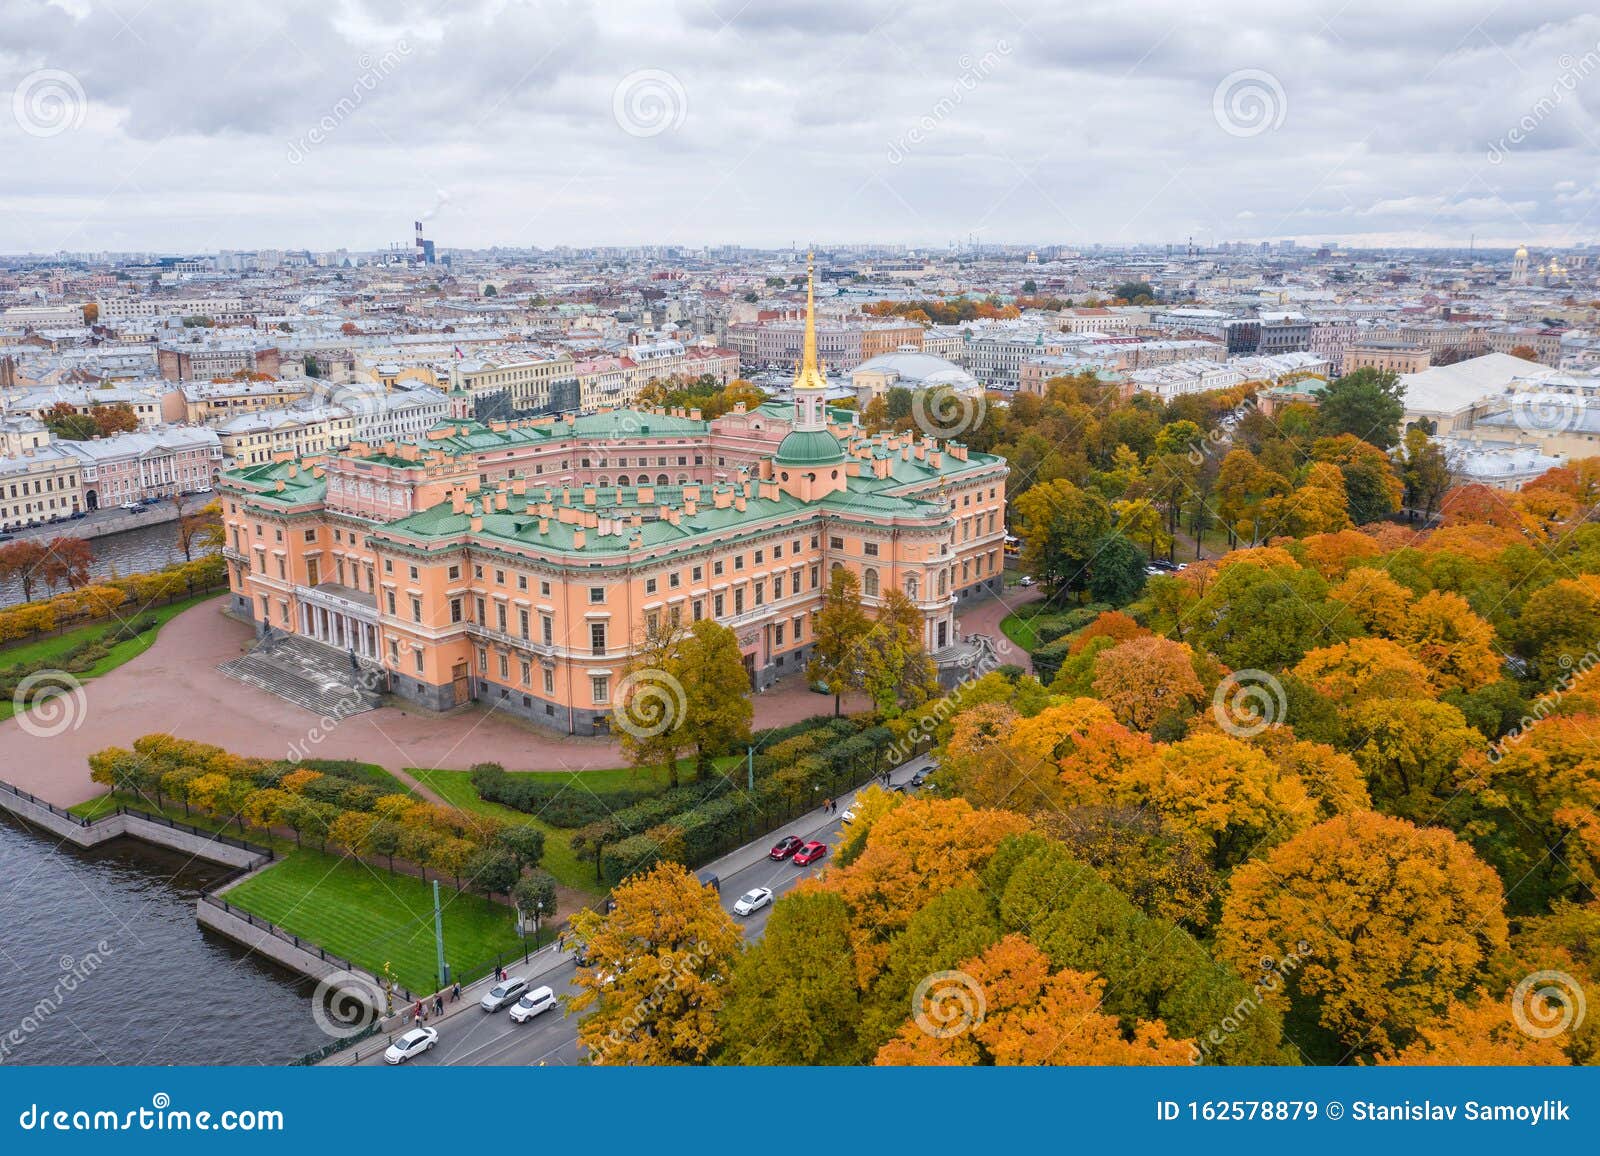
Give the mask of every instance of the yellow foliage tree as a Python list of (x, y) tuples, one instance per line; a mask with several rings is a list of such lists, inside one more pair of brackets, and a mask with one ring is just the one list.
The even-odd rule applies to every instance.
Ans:
[(567, 1001), (570, 1012), (585, 1012), (577, 1031), (593, 1063), (624, 1066), (705, 1064), (721, 1040), (718, 1017), (742, 942), (742, 932), (723, 909), (715, 893), (679, 864), (660, 863), (649, 872), (627, 880), (612, 893), (616, 905), (608, 915), (585, 909), (573, 916), (572, 925), (594, 965), (579, 969), (575, 982), (579, 991)]
[(1181, 1065), (1189, 1063), (1193, 1048), (1189, 1041), (1171, 1039), (1161, 1020), (1138, 1021), (1127, 1031), (1118, 1018), (1102, 1011), (1105, 981), (1091, 973), (1064, 969), (1051, 975), (1048, 958), (1023, 936), (1013, 933), (961, 965), (958, 971), (920, 993), (924, 1000), (898, 1034), (881, 1047), (875, 1061), (878, 1065), (1115, 1066)]
[(1419, 1028), (1444, 1012), (1450, 1001), (1477, 986), (1494, 956), (1508, 947), (1500, 878), (1452, 833), (1365, 811), (1327, 820), (1235, 870), (1224, 903), (1216, 950), (1245, 975), (1255, 974), (1263, 958), (1283, 959), (1295, 953), (1301, 961), (1267, 1000), (1286, 1010), (1293, 1000), (1309, 1001), (1343, 1057), (1391, 1057), (1414, 1041)]

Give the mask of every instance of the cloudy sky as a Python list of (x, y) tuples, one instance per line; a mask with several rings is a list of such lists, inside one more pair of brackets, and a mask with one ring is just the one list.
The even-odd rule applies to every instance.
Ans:
[(407, 237), (413, 217), (430, 212), (430, 234), (443, 246), (889, 241), (941, 247), (956, 239), (1029, 244), (1290, 238), (1378, 244), (1556, 245), (1600, 240), (1600, 19), (1589, 2), (1196, 3), (927, 0), (604, 0), (2, 0), (0, 29), (0, 251), (378, 247)]

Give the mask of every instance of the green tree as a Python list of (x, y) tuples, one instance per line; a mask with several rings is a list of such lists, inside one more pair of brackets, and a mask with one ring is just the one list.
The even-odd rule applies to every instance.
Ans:
[(806, 673), (811, 682), (825, 686), (835, 698), (835, 716), (841, 714), (841, 697), (848, 691), (866, 689), (869, 657), (864, 646), (872, 624), (861, 604), (859, 579), (849, 567), (839, 566), (831, 572), (822, 607), (817, 614), (812, 656)]
[(1382, 450), (1387, 450), (1399, 441), (1399, 427), (1404, 411), (1404, 388), (1394, 372), (1362, 367), (1338, 378), (1326, 387), (1319, 400), (1316, 427), (1319, 434), (1330, 437), (1349, 434), (1368, 442)]
[(850, 914), (843, 900), (834, 893), (808, 890), (786, 896), (776, 904), (762, 937), (736, 963), (722, 1014), (723, 1050), (718, 1062), (746, 1066), (787, 1065), (840, 1066), (861, 1063), (869, 1053), (858, 1035), (862, 1019), (851, 959)]
[(1112, 533), (1105, 536), (1096, 544), (1089, 568), (1088, 590), (1091, 598), (1096, 602), (1120, 606), (1132, 601), (1144, 587), (1146, 558), (1138, 547), (1120, 533)]
[(706, 618), (694, 623), (668, 668), (684, 690), (685, 710), (677, 735), (682, 745), (694, 751), (697, 779), (705, 777), (713, 759), (748, 744), (754, 711), (750, 700), (750, 682), (735, 631)]
[(497, 841), (516, 858), (519, 868), (536, 868), (541, 863), (545, 848), (545, 831), (529, 823), (522, 823), (504, 827), (496, 834)]
[(554, 916), (557, 912), (556, 878), (548, 872), (543, 870), (534, 870), (516, 881), (511, 890), (511, 897), (524, 919), (533, 921), (536, 940), (544, 919)]

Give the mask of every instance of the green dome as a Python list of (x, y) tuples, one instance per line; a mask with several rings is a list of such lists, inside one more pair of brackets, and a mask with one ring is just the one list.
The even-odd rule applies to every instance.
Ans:
[(803, 431), (795, 430), (785, 436), (778, 449), (775, 460), (780, 465), (803, 467), (836, 464), (844, 460), (844, 453), (836, 437), (826, 430)]

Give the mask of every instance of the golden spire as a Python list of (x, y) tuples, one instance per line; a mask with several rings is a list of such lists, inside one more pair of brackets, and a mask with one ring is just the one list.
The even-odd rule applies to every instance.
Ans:
[(794, 380), (794, 389), (827, 389), (827, 383), (824, 370), (818, 359), (815, 322), (813, 253), (808, 250), (807, 279), (807, 300), (802, 359), (797, 368)]

